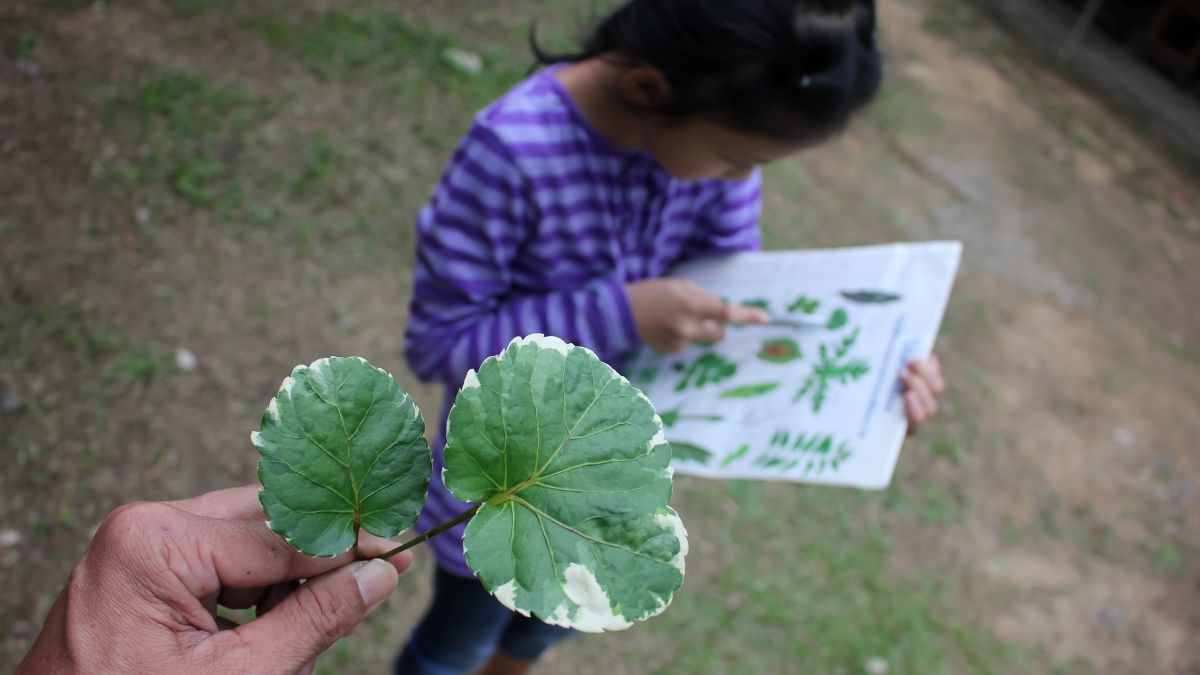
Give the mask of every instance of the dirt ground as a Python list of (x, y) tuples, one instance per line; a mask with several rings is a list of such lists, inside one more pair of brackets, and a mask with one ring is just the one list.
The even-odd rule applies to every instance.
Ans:
[[(832, 145), (769, 168), (764, 227), (769, 247), (785, 249), (955, 237), (966, 244), (964, 267), (938, 348), (952, 380), (944, 417), (905, 449), (895, 485), (879, 496), (787, 486), (679, 480), (676, 499), (694, 537), (688, 582), (670, 613), (625, 635), (575, 640), (549, 656), (542, 673), (806, 672), (861, 673), (880, 656), (893, 673), (1200, 673), (1200, 205), (1200, 181), (1168, 161), (1157, 143), (1040, 63), (974, 11), (952, 0), (887, 0), (880, 5), (890, 66), (888, 87), (870, 114)], [(479, 9), (403, 0), (358, 2), (9, 0), (0, 7), (0, 466), (0, 671), (14, 668), (98, 521), (122, 501), (181, 497), (253, 480), (256, 455), (247, 440), (266, 402), (290, 367), (332, 354), (359, 354), (394, 373), (429, 412), (438, 397), (405, 371), (401, 339), (408, 295), (413, 219), (473, 111), (522, 74), (524, 33), (532, 18), (567, 27), (578, 12), (552, 0), (504, 0)], [(394, 602), (325, 659), (325, 672), (381, 672), (421, 609), (432, 561), (422, 554)], [(481, 52), (489, 68), (481, 80), (448, 71), (437, 55), (450, 42)], [(278, 38), (299, 15), (311, 40)], [(339, 23), (321, 19), (334, 10), (372, 19)]]

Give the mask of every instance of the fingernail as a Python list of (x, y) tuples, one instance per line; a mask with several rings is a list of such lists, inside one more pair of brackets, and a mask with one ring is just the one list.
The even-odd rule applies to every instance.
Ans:
[(362, 598), (368, 608), (373, 608), (384, 600), (396, 587), (398, 579), (398, 573), (392, 565), (383, 560), (377, 559), (361, 563), (355, 571), (354, 575)]

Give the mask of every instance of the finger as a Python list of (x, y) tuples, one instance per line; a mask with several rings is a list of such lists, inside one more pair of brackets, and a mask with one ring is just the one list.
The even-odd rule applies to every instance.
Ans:
[(658, 350), (660, 353), (667, 354), (675, 354), (681, 351), (688, 346), (688, 342), (681, 340), (673, 339), (663, 343)]
[(919, 398), (927, 418), (931, 417), (937, 414), (939, 407), (936, 398), (932, 392), (928, 381), (924, 378), (907, 372), (904, 380), (906, 385), (910, 391), (916, 394)]
[(720, 342), (724, 340), (726, 335), (726, 331), (723, 323), (710, 319), (703, 320), (691, 323), (689, 329), (684, 332), (689, 342)]
[[(360, 531), (359, 538), (359, 549), (363, 557), (368, 559), (381, 556), (397, 547), (401, 542), (376, 536), (364, 531)], [(392, 558), (391, 562), (397, 565), (399, 571), (403, 572), (411, 564), (412, 554), (406, 551)]]
[(945, 384), (944, 379), (941, 373), (940, 364), (936, 356), (926, 360), (914, 361), (909, 365), (909, 370), (924, 379), (928, 385), (931, 392), (935, 395), (939, 395), (945, 392)]
[[(256, 606), (260, 614), (270, 610), (295, 589), (297, 584), (294, 580), (266, 587), (225, 585), (221, 590), (218, 604), (233, 609), (243, 609)], [(360, 536), (359, 550), (368, 558), (378, 557), (396, 547), (398, 543), (362, 532)], [(402, 573), (412, 564), (412, 553), (406, 551), (388, 560)]]
[(693, 284), (688, 291), (688, 311), (694, 318), (714, 320), (723, 323), (728, 323), (730, 307), (717, 296)]
[(167, 502), (166, 504), (198, 516), (239, 520), (252, 519), (265, 519), (258, 497), (258, 485), (249, 485), (241, 487), (211, 492), (196, 498)]
[(382, 561), (374, 560), (344, 567), (305, 583), (268, 614), (233, 631), (232, 638), (226, 632), (211, 638), (228, 642), (220, 652), (232, 664), (263, 664), (272, 673), (295, 673), (353, 629), (396, 588), (398, 577), (397, 569)]
[[(181, 580), (197, 598), (224, 588), (265, 588), (276, 584), (315, 577), (353, 562), (353, 554), (349, 552), (333, 558), (310, 558), (293, 549), (280, 537), (267, 528), (265, 521), (227, 520), (194, 517), (194, 522), (178, 536), (187, 538), (198, 555), (197, 565), (202, 569), (211, 571), (211, 575), (197, 575)], [(411, 555), (400, 554), (389, 561), (399, 573), (411, 564)], [(363, 537), (364, 541), (378, 551), (381, 546), (379, 540)]]
[(914, 435), (919, 430), (920, 424), (925, 420), (925, 414), (920, 402), (919, 396), (912, 392), (907, 392), (904, 397), (906, 414), (909, 424), (908, 435)]
[(770, 317), (768, 313), (760, 308), (736, 305), (730, 305), (728, 308), (728, 323), (737, 324), (747, 324), (758, 325), (770, 323)]

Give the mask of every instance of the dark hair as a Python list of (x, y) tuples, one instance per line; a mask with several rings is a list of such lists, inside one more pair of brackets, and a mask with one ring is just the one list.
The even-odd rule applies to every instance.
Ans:
[(735, 130), (786, 140), (818, 139), (842, 130), (852, 114), (865, 106), (875, 96), (882, 79), (882, 59), (877, 44), (874, 0), (631, 0), (605, 18), (586, 40), (580, 53), (548, 54), (533, 40), (534, 51), (540, 63), (576, 62), (600, 56), (616, 57), (631, 65), (647, 65), (662, 71), (671, 89), (671, 99), (655, 112), (678, 118), (701, 115)]

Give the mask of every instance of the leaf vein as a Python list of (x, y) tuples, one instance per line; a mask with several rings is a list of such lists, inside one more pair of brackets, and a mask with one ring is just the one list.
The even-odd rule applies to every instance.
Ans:
[(656, 563), (666, 565), (667, 563), (656, 559), (621, 545), (599, 539), (586, 534), (555, 518), (538, 509), (529, 502), (518, 497), (514, 497), (515, 501), (521, 503), (539, 517), (539, 521), (543, 518), (580, 537), (595, 544), (621, 550), (637, 557), (644, 558)]

